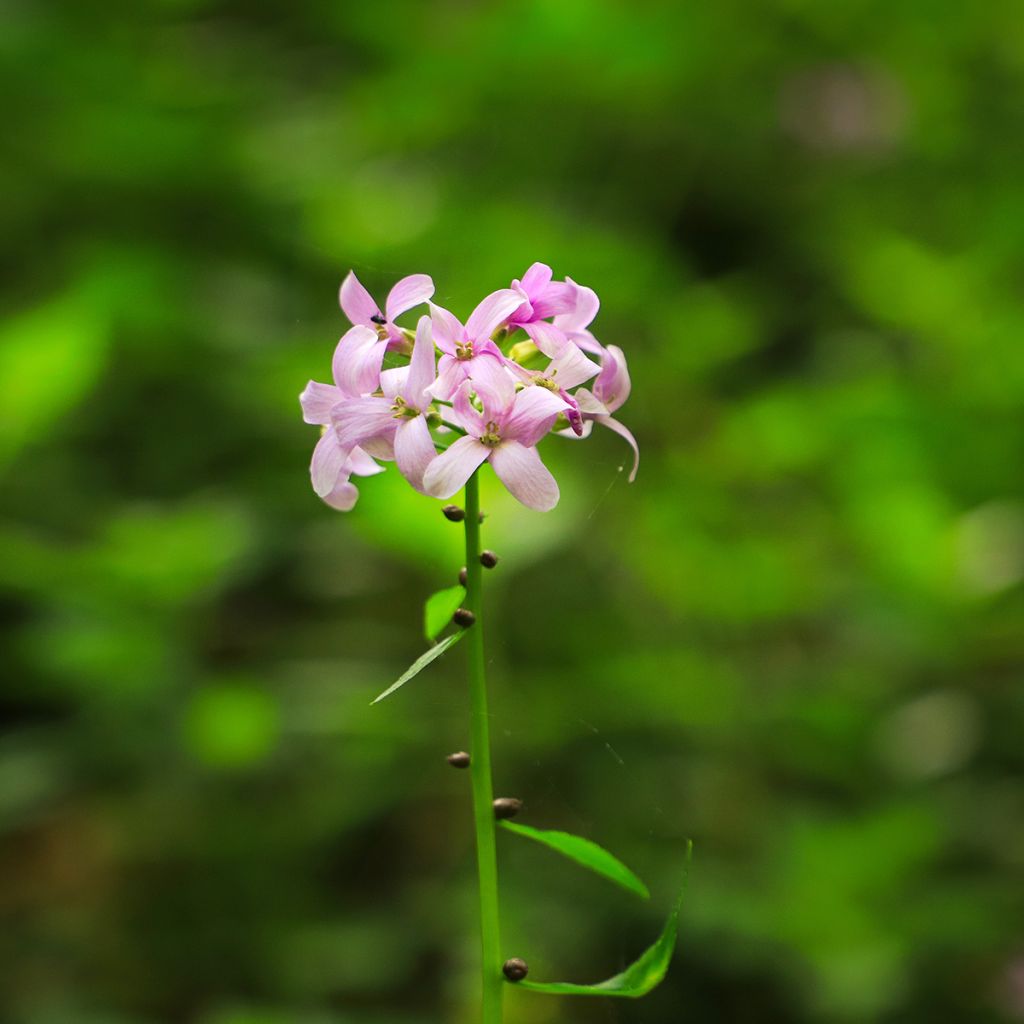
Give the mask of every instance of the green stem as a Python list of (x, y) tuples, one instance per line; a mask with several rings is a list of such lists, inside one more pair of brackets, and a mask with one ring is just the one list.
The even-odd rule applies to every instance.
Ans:
[(475, 615), (475, 623), (468, 630), (468, 665), (471, 701), (471, 776), (478, 865), (482, 954), (482, 1024), (500, 1024), (502, 1017), (503, 979), (501, 969), (496, 845), (485, 667), (482, 604), (482, 569), (480, 558), (479, 486), (477, 472), (465, 483), (466, 607)]

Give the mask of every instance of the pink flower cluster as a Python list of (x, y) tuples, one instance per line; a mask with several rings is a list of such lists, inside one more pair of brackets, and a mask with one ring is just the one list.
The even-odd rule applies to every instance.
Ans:
[[(485, 460), (521, 503), (541, 511), (552, 509), (559, 499), (559, 487), (537, 452), (537, 444), (551, 432), (570, 438), (588, 436), (594, 423), (605, 425), (623, 437), (634, 451), (630, 482), (638, 471), (639, 451), (632, 433), (612, 416), (629, 397), (630, 381), (622, 350), (600, 344), (589, 329), (600, 305), (595, 292), (568, 279), (556, 283), (550, 267), (535, 262), (520, 279), (484, 298), (463, 325), (451, 312), (430, 302), (435, 290), (430, 276), (414, 274), (399, 281), (388, 295), (383, 312), (351, 271), (340, 289), (340, 305), (353, 326), (341, 338), (332, 357), (333, 385), (310, 381), (300, 397), (305, 422), (324, 427), (310, 464), (313, 489), (327, 504), (344, 511), (353, 508), (359, 493), (350, 478), (383, 472), (377, 460), (393, 460), (410, 484), (421, 492), (441, 499), (453, 496)], [(395, 324), (402, 313), (427, 302), (430, 315), (421, 315), (414, 332)]]

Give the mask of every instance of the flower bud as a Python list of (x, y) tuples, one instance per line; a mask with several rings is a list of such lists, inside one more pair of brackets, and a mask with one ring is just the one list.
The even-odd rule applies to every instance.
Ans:
[(462, 567), (459, 572), (458, 576), (458, 580), (461, 585), (465, 587), (467, 584), (468, 575), (467, 577), (467, 567)]
[(443, 507), (442, 511), (444, 516), (450, 521), (455, 522), (461, 522), (465, 516), (464, 510), (460, 507), (454, 504), (450, 504)]
[(474, 613), (468, 609), (460, 608), (455, 611), (452, 618), (454, 622), (461, 627), (468, 627), (473, 625), (476, 621)]
[(485, 550), (480, 554), (480, 562), (485, 568), (492, 569), (497, 565), (499, 558), (493, 551)]
[(496, 820), (502, 820), (511, 818), (516, 816), (522, 808), (523, 804), (522, 800), (512, 797), (500, 797), (493, 800), (493, 809)]
[(528, 965), (523, 959), (515, 957), (507, 960), (503, 965), (502, 970), (506, 979), (511, 982), (517, 982), (522, 980), (528, 975)]
[(449, 754), (446, 759), (449, 765), (456, 768), (463, 769), (469, 767), (471, 758), (469, 753), (462, 751)]

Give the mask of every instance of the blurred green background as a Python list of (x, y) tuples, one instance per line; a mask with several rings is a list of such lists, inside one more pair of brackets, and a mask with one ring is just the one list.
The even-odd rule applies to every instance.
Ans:
[(664, 986), (643, 1002), (575, 1001), (509, 992), (509, 1024), (580, 1022), (1008, 1022), (1024, 1020), (1024, 416), (1024, 19), (1016, 2), (582, 2), (41, 2), (5, 0), (0, 50), (3, 263), (0, 340), (0, 603), (4, 621), (0, 753), (0, 1020), (17, 1024), (467, 1024), (473, 1020), (477, 945), (467, 778), (442, 760), (467, 742), (466, 692), (458, 650), (380, 707), (367, 702), (421, 651), (420, 602), (459, 570), (461, 533), (393, 472), (365, 481), (354, 513), (335, 514), (311, 494), (306, 468), (317, 431), (301, 422), (296, 396), (310, 377), (324, 380), (344, 322), (335, 293), (350, 266), (379, 297), (404, 273), (432, 273), (439, 301), (461, 314), (539, 259), (599, 291), (598, 338), (627, 350), (635, 389), (621, 415), (643, 446), (638, 482), (625, 483), (626, 445), (605, 430), (585, 444), (544, 443), (564, 498), (550, 515), (527, 512), (487, 482), (485, 542), (503, 557), (488, 581), (497, 792), (525, 799), (524, 822), (580, 832), (615, 850), (652, 885), (649, 908), (533, 845), (502, 835), (504, 945), (541, 979), (595, 980), (618, 970), (654, 938), (680, 876), (685, 838), (697, 846), (678, 957)]

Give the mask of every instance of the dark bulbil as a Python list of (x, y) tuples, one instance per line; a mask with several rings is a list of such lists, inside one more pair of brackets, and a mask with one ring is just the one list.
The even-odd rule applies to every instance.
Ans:
[(464, 520), (465, 516), (464, 510), (460, 507), (454, 504), (450, 504), (443, 507), (442, 512), (445, 517), (450, 521), (455, 522), (460, 522)]
[(453, 621), (458, 625), (462, 627), (468, 627), (473, 625), (476, 620), (474, 613), (468, 609), (460, 608), (455, 611), (453, 617)]
[(502, 970), (505, 978), (511, 982), (517, 982), (522, 980), (528, 975), (528, 965), (523, 959), (516, 957), (507, 960), (503, 965)]
[(467, 585), (467, 567), (462, 567), (459, 572), (458, 577), (459, 583), (463, 586)]
[(480, 561), (483, 566), (488, 569), (494, 568), (497, 564), (499, 560), (498, 556), (492, 551), (488, 550), (484, 550), (480, 555)]
[(523, 803), (520, 799), (512, 797), (500, 797), (493, 800), (493, 809), (496, 820), (500, 820), (509, 819), (515, 817), (523, 807)]
[(469, 767), (471, 759), (470, 754), (464, 751), (460, 751), (449, 754), (446, 759), (449, 765), (455, 768), (464, 769)]

